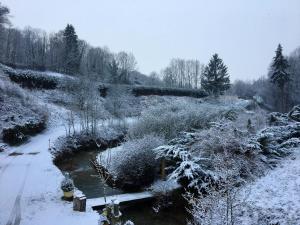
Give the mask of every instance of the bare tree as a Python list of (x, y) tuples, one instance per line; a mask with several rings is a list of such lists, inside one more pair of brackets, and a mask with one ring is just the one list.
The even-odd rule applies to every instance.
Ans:
[(201, 63), (197, 60), (186, 60), (178, 58), (171, 60), (169, 66), (162, 70), (162, 76), (166, 86), (174, 87), (187, 88), (198, 88), (200, 85), (200, 77), (202, 73), (204, 66), (200, 64)]
[(120, 78), (121, 82), (126, 83), (130, 82), (129, 81), (129, 74), (136, 69), (137, 62), (133, 54), (132, 53), (120, 52), (116, 55), (116, 57), (115, 58), (119, 67), (120, 73)]

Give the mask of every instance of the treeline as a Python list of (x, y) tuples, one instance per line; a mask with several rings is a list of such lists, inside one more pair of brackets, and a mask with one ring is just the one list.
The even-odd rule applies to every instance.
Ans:
[(287, 57), (282, 54), (282, 48), (280, 44), (276, 51), (267, 76), (264, 76), (256, 80), (252, 81), (244, 81), (238, 80), (232, 85), (231, 92), (242, 98), (251, 99), (255, 96), (272, 110), (276, 111), (285, 112), (289, 111), (294, 105), (300, 104), (300, 47), (295, 50)]
[(9, 24), (9, 9), (0, 3), (0, 62), (15, 68), (39, 70), (43, 71), (47, 70), (74, 75), (79, 74), (87, 74), (105, 82), (125, 83), (129, 83), (129, 76), (131, 72), (136, 70), (137, 63), (132, 53), (120, 52), (116, 54), (112, 53), (108, 48), (92, 47), (86, 41), (79, 39), (73, 26), (69, 23), (65, 29), (56, 33), (47, 34), (45, 31), (28, 27), (22, 30), (8, 26)]

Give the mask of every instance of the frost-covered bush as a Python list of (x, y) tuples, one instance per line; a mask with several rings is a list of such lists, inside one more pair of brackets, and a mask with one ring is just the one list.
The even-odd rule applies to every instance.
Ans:
[(150, 186), (149, 189), (155, 196), (167, 196), (171, 194), (176, 188), (180, 187), (178, 183), (174, 180), (172, 179), (170, 179), (165, 181), (161, 180), (157, 181)]
[(122, 150), (117, 152), (116, 154), (111, 153), (111, 163), (108, 169), (111, 174), (114, 175), (117, 180), (117, 185), (124, 189), (131, 190), (137, 190), (150, 184), (154, 181), (156, 175), (159, 168), (158, 162), (156, 161), (155, 156), (153, 149), (163, 144), (164, 140), (160, 137), (151, 135), (148, 135), (140, 139), (131, 140), (122, 145)]
[(282, 126), (287, 125), (294, 122), (300, 122), (300, 105), (296, 105), (298, 106), (294, 106), (288, 113), (285, 113), (273, 112), (268, 115), (268, 119), (269, 125), (274, 126)]
[(276, 126), (268, 127), (260, 131), (255, 137), (256, 140), (261, 144), (261, 148), (264, 154), (268, 156), (284, 156), (290, 153), (290, 152), (289, 148), (293, 146), (294, 147), (295, 147), (299, 146), (300, 132), (300, 123), (293, 123), (283, 126)]
[(131, 221), (130, 220), (126, 221), (124, 225), (133, 225), (135, 224)]
[(164, 96), (162, 95), (181, 96), (187, 96), (191, 97), (200, 98), (208, 96), (208, 95), (205, 91), (197, 89), (193, 89), (175, 88), (158, 87), (142, 86), (137, 86), (133, 88), (132, 91), (136, 96), (149, 95), (159, 95)]
[(58, 162), (65, 159), (69, 155), (71, 155), (77, 152), (83, 151), (96, 150), (103, 150), (114, 147), (120, 144), (124, 137), (124, 130), (118, 128), (113, 126), (109, 127), (102, 126), (102, 129), (94, 134), (88, 134), (83, 131), (70, 135), (66, 136), (62, 136), (57, 139), (54, 144), (49, 150), (53, 157), (53, 162)]
[(65, 192), (69, 192), (74, 190), (74, 184), (72, 180), (70, 178), (66, 177), (65, 177), (61, 183), (61, 189)]
[(25, 94), (25, 91), (16, 84), (3, 80), (0, 80), (0, 89), (1, 93), (6, 95), (9, 96), (20, 98), (20, 99), (25, 100), (26, 98), (30, 98)]
[(117, 118), (122, 118), (126, 117), (137, 116), (140, 112), (140, 99), (133, 96), (130, 92), (130, 87), (129, 87), (125, 85), (110, 85), (107, 91), (107, 96), (105, 97), (104, 106), (107, 111), (113, 116)]
[(169, 176), (170, 179), (175, 179), (185, 187), (194, 191), (199, 192), (205, 188), (207, 184), (226, 180), (233, 177), (238, 182), (242, 181), (243, 179), (252, 175), (257, 167), (260, 163), (260, 144), (254, 139), (249, 137), (248, 131), (242, 131), (235, 128), (231, 122), (215, 123), (210, 129), (194, 133), (183, 133), (182, 136), (172, 140), (168, 145), (162, 146), (155, 149), (158, 158), (164, 158), (172, 162), (177, 162), (170, 165), (173, 167)]
[(27, 70), (5, 70), (8, 75), (11, 81), (12, 81), (19, 84), (23, 87), (25, 87), (31, 89), (37, 88), (38, 89), (54, 89), (56, 88), (58, 84), (58, 80), (56, 77), (52, 76), (48, 76), (42, 73), (39, 73), (35, 71)]
[(210, 122), (218, 120), (230, 107), (220, 105), (205, 103), (198, 103), (194, 101), (182, 101), (178, 100), (171, 103), (167, 105), (163, 105), (155, 107), (143, 112), (138, 122), (129, 128), (129, 135), (131, 138), (142, 137), (148, 134), (155, 134), (163, 136), (167, 139), (171, 139), (177, 136), (179, 132), (192, 130), (193, 129), (204, 128), (208, 127)]
[(268, 115), (268, 122), (270, 126), (279, 126), (286, 125), (290, 122), (289, 121), (288, 117), (284, 114), (277, 112), (273, 112)]
[[(23, 89), (19, 86), (7, 80), (0, 77), (0, 137), (7, 143), (12, 144), (18, 144), (23, 142), (27, 140), (29, 136), (41, 132), (46, 126), (48, 116), (47, 107), (39, 105), (38, 100), (27, 91)], [(1, 77), (1, 69), (0, 71), (0, 75)]]
[(294, 106), (292, 110), (288, 113), (288, 117), (293, 120), (299, 122), (300, 122), (300, 105), (296, 105), (298, 106)]
[(199, 131), (192, 133), (184, 133), (177, 138), (170, 141), (167, 145), (159, 147), (155, 149), (158, 158), (165, 158), (170, 169), (168, 177), (171, 180), (176, 179), (188, 192), (185, 197), (191, 207), (190, 212), (194, 220), (189, 224), (206, 225), (216, 224), (217, 225), (226, 224), (226, 220), (234, 223), (236, 213), (239, 202), (236, 198), (238, 193), (238, 187), (245, 183), (245, 181), (257, 175), (260, 175), (265, 165), (262, 160), (264, 158), (260, 143), (256, 140), (254, 135), (245, 130), (238, 129), (235, 125), (235, 121), (221, 121), (213, 123), (209, 129)]

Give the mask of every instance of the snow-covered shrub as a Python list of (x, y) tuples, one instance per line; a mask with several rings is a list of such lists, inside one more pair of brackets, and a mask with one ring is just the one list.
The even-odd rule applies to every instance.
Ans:
[(19, 98), (24, 100), (25, 99), (30, 97), (26, 95), (24, 90), (18, 86), (18, 85), (4, 80), (0, 80), (0, 90), (2, 94), (6, 94), (6, 95)]
[(281, 126), (286, 125), (290, 122), (289, 121), (288, 117), (284, 114), (277, 112), (273, 112), (268, 115), (268, 122), (270, 126)]
[(67, 192), (73, 191), (74, 189), (74, 184), (72, 180), (70, 178), (66, 177), (65, 177), (61, 183), (61, 187), (62, 191)]
[(124, 130), (118, 129), (114, 127), (102, 127), (101, 131), (99, 131), (94, 134), (87, 134), (84, 132), (79, 132), (72, 135), (66, 136), (62, 136), (57, 139), (54, 144), (49, 150), (53, 156), (53, 162), (57, 162), (64, 159), (67, 155), (71, 155), (76, 152), (93, 150), (94, 149), (103, 150), (114, 147), (120, 144), (123, 139), (125, 134)]
[(268, 115), (268, 119), (269, 125), (274, 126), (282, 126), (295, 122), (300, 122), (300, 106), (298, 105), (299, 106), (294, 106), (290, 112), (286, 113), (273, 112)]
[(137, 86), (133, 88), (132, 91), (136, 96), (149, 95), (159, 95), (163, 96), (163, 95), (182, 96), (187, 96), (191, 97), (200, 98), (208, 96), (208, 95), (205, 91), (197, 89), (193, 89), (175, 88), (157, 87), (141, 86)]
[(294, 106), (292, 110), (288, 113), (288, 117), (293, 120), (299, 122), (300, 122), (300, 105), (296, 105), (298, 106)]
[(8, 75), (11, 81), (12, 81), (19, 84), (23, 87), (25, 87), (31, 89), (37, 88), (38, 89), (54, 89), (56, 88), (58, 84), (58, 79), (56, 78), (57, 77), (44, 75), (43, 73), (39, 73), (35, 71), (27, 70), (7, 70), (6, 72)]
[(131, 221), (130, 220), (126, 221), (124, 225), (133, 225), (135, 224)]
[(300, 135), (300, 123), (290, 123), (290, 124), (283, 126), (276, 126), (268, 127), (264, 129), (257, 134), (255, 138), (261, 145), (262, 146), (261, 148), (263, 152), (266, 156), (284, 156), (290, 153), (290, 150), (285, 147), (290, 146), (298, 146), (298, 141), (295, 140), (298, 139), (299, 141)]
[(133, 190), (137, 190), (150, 184), (154, 181), (156, 175), (159, 168), (159, 165), (155, 158), (155, 154), (153, 149), (163, 144), (164, 140), (160, 137), (151, 135), (148, 135), (140, 139), (131, 140), (122, 145), (122, 150), (115, 154), (111, 153), (111, 163), (107, 169), (116, 179), (116, 184), (124, 189)]
[(21, 143), (28, 139), (29, 135), (32, 135), (38, 133), (43, 130), (46, 126), (48, 115), (47, 108), (38, 104), (38, 100), (30, 94), (31, 93), (23, 89), (19, 86), (5, 79), (0, 79), (0, 137), (2, 137), (4, 141), (10, 144), (16, 144)]
[(193, 101), (182, 101), (178, 100), (171, 103), (167, 105), (163, 105), (152, 108), (142, 113), (139, 121), (129, 128), (129, 136), (133, 138), (139, 137), (138, 138), (142, 137), (147, 134), (157, 134), (163, 136), (167, 139), (171, 139), (176, 137), (180, 132), (200, 128), (204, 128), (208, 127), (211, 121), (215, 121), (219, 118), (223, 116), (223, 113), (227, 112), (229, 108), (221, 105), (210, 104), (204, 103), (200, 104)]
[(165, 181), (160, 180), (153, 183), (148, 189), (157, 196), (167, 196), (171, 194), (171, 192), (175, 190), (175, 189), (180, 187), (178, 183), (174, 180), (173, 179), (169, 179)]
[(155, 182), (148, 188), (154, 195), (156, 200), (153, 207), (151, 208), (155, 211), (154, 212), (158, 213), (161, 209), (166, 208), (168, 208), (171, 204), (172, 206), (173, 201), (172, 197), (174, 197), (173, 194), (176, 189), (180, 188), (180, 185), (174, 180), (168, 179), (170, 180), (162, 181), (164, 180), (159, 180)]
[(107, 96), (105, 97), (104, 106), (107, 111), (112, 115), (117, 118), (119, 118), (130, 117), (139, 115), (140, 111), (141, 111), (140, 106), (140, 99), (136, 97), (133, 96), (130, 92), (130, 87), (129, 87), (125, 85), (110, 85), (107, 92)]
[(170, 166), (174, 167), (169, 175), (169, 179), (175, 179), (184, 186), (195, 191), (200, 192), (205, 188), (208, 183), (215, 183), (221, 180), (223, 181), (233, 177), (238, 183), (238, 177), (240, 178), (239, 183), (243, 179), (252, 175), (260, 161), (260, 144), (254, 139), (249, 137), (249, 132), (236, 129), (231, 122), (216, 123), (209, 129), (194, 133), (183, 133), (180, 137), (173, 140), (167, 145), (156, 148), (157, 157), (163, 158), (177, 163)]
[(244, 200), (241, 195), (239, 189), (235, 187), (230, 189), (219, 190), (212, 186), (208, 186), (205, 192), (205, 194), (201, 194), (196, 196), (188, 191), (184, 196), (188, 203), (189, 207), (187, 209), (192, 218), (188, 225), (213, 225), (236, 224), (244, 224), (238, 216), (240, 212), (242, 204), (244, 206)]

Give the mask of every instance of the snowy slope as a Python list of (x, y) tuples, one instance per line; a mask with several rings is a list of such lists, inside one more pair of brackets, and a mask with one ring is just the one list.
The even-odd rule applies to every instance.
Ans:
[(240, 216), (245, 225), (259, 224), (263, 225), (268, 224), (293, 225), (300, 225), (300, 148), (297, 148), (292, 156), (287, 159), (283, 160), (281, 164), (276, 168), (269, 172), (266, 176), (262, 177), (252, 184), (246, 187), (247, 190), (250, 190), (250, 194), (246, 201), (246, 203), (242, 208), (242, 215)]

